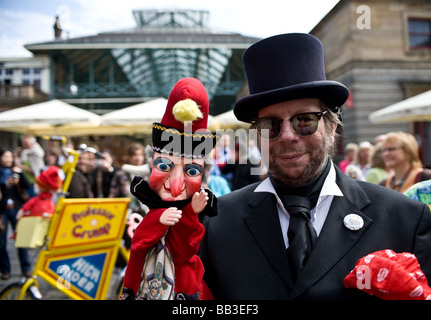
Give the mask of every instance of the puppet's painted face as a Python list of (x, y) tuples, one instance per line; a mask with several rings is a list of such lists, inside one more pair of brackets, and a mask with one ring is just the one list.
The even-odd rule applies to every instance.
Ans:
[(158, 153), (155, 153), (151, 166), (152, 170), (150, 177), (149, 184), (152, 190), (158, 194), (163, 201), (174, 201), (187, 199), (193, 196), (194, 193), (200, 190), (203, 171), (204, 173), (204, 159), (192, 159)]

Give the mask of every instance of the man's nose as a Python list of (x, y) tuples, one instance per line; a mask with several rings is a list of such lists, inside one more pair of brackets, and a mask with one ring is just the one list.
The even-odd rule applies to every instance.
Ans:
[(288, 119), (284, 119), (281, 125), (281, 131), (279, 135), (278, 139), (289, 140), (296, 140), (298, 139), (298, 135), (295, 131), (291, 123)]
[(183, 168), (180, 166), (175, 166), (171, 175), (169, 179), (171, 195), (174, 197), (176, 197), (180, 195), (184, 185), (184, 175)]

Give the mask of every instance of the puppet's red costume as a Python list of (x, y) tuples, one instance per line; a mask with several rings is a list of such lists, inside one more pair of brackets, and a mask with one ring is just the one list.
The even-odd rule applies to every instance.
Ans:
[(139, 292), (142, 272), (145, 260), (149, 252), (166, 233), (166, 245), (171, 253), (175, 268), (175, 286), (174, 290), (177, 295), (182, 293), (186, 297), (205, 300), (212, 299), (212, 295), (202, 280), (204, 272), (204, 268), (200, 259), (197, 255), (200, 242), (204, 234), (204, 227), (198, 220), (198, 215), (194, 213), (190, 203), (182, 209), (184, 215), (179, 222), (173, 227), (169, 227), (160, 223), (159, 219), (165, 208), (150, 210), (137, 228), (134, 235), (131, 250), (132, 253), (130, 257), (124, 282), (124, 287), (129, 288), (137, 295)]
[[(208, 115), (208, 99), (205, 89), (199, 80), (192, 78), (184, 78), (177, 82), (169, 97), (165, 113), (160, 123), (153, 123), (153, 150), (155, 154), (151, 165), (152, 171), (149, 183), (140, 177), (135, 177), (131, 185), (131, 192), (143, 203), (147, 205), (150, 209), (137, 228), (133, 236), (131, 250), (124, 280), (123, 299), (188, 299), (193, 300), (214, 299), (203, 280), (204, 267), (197, 253), (205, 231), (198, 215), (202, 213), (214, 215), (216, 199), (209, 190), (199, 191), (203, 172), (204, 157), (211, 151), (219, 137), (211, 132), (206, 131)], [(167, 217), (176, 221), (170, 223)]]

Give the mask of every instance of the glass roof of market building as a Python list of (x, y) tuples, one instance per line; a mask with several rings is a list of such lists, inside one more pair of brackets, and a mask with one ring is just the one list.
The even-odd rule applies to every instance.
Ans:
[(210, 113), (215, 114), (228, 110), (235, 101), (238, 92), (246, 82), (241, 57), (244, 50), (260, 39), (235, 33), (215, 30), (208, 28), (209, 11), (195, 10), (137, 10), (132, 12), (137, 24), (134, 28), (69, 39), (61, 39), (43, 43), (27, 44), (25, 47), (34, 54), (48, 54), (52, 57), (53, 97), (74, 104), (82, 104), (101, 113), (156, 97), (167, 97), (175, 83), (183, 77), (195, 77), (202, 81), (206, 88), (210, 99)]

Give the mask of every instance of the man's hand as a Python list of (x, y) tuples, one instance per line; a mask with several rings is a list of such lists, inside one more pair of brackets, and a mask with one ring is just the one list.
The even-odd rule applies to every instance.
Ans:
[(199, 213), (202, 211), (203, 211), (207, 204), (209, 198), (207, 193), (206, 193), (203, 188), (200, 192), (197, 192), (193, 195), (191, 204), (192, 206), (192, 208), (195, 213)]
[(179, 220), (182, 216), (182, 211), (177, 209), (176, 207), (170, 207), (163, 212), (159, 220), (161, 224), (169, 226), (172, 226), (179, 222)]

